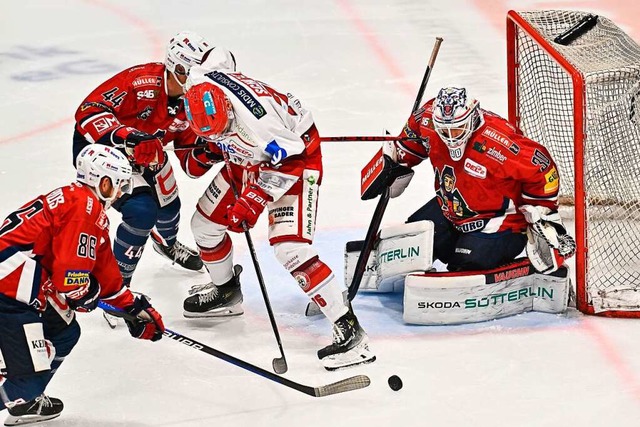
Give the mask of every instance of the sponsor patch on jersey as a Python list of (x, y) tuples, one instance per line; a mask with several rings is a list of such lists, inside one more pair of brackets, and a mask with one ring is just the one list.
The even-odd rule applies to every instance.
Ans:
[(472, 149), (476, 151), (481, 153), (485, 153), (487, 150), (486, 143), (484, 142), (473, 141)]
[(267, 114), (264, 108), (253, 95), (252, 93), (243, 86), (232, 79), (224, 73), (217, 71), (213, 71), (205, 75), (221, 86), (226, 88), (250, 111), (252, 115), (258, 119), (260, 119)]
[(485, 179), (487, 174), (487, 168), (484, 166), (472, 160), (467, 158), (464, 163), (464, 170), (470, 175), (481, 179)]
[(85, 286), (89, 285), (90, 281), (90, 276), (89, 278), (90, 271), (86, 270), (66, 270), (64, 278), (64, 286), (74, 287), (79, 286)]
[(265, 150), (271, 157), (271, 163), (274, 165), (281, 163), (288, 155), (285, 149), (279, 146), (279, 144), (274, 140), (273, 140), (267, 144)]
[(507, 157), (499, 150), (492, 147), (488, 149), (486, 153), (491, 159), (495, 160), (501, 164), (505, 162)]
[(136, 88), (140, 86), (155, 86), (160, 87), (162, 83), (162, 78), (159, 76), (141, 76), (132, 81), (132, 85), (135, 89)]
[(168, 130), (168, 132), (177, 133), (177, 132), (181, 132), (185, 130), (189, 127), (189, 125), (188, 121), (184, 121), (177, 118), (174, 118), (173, 122), (169, 125)]
[(544, 189), (545, 194), (555, 193), (558, 189), (559, 185), (559, 176), (557, 171), (555, 167), (552, 167), (545, 175), (546, 183)]
[(483, 131), (482, 134), (488, 138), (499, 143), (517, 155), (521, 149), (517, 145), (508, 139), (505, 135), (490, 127), (486, 127)]
[(141, 120), (147, 120), (151, 115), (153, 111), (153, 107), (149, 106), (147, 106), (136, 116)]

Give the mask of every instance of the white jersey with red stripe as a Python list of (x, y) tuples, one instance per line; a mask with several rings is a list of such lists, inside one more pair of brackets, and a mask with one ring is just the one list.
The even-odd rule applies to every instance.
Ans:
[(275, 90), (266, 84), (237, 72), (225, 72), (196, 66), (191, 69), (188, 86), (206, 82), (214, 84), (222, 89), (231, 103), (235, 117), (230, 125), (229, 130), (216, 141), (220, 149), (227, 152), (232, 163), (241, 167), (256, 175), (249, 181), (254, 181), (275, 200), (279, 199), (300, 177), (305, 167), (305, 157), (319, 147), (318, 137), (305, 139), (305, 135), (314, 125), (312, 114), (303, 108), (299, 100), (289, 93), (285, 95)]

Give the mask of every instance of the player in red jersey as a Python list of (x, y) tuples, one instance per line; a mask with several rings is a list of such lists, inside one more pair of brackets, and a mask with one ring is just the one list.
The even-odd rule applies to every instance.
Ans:
[(75, 318), (75, 311), (91, 311), (101, 299), (141, 319), (126, 322), (133, 337), (155, 341), (161, 339), (164, 328), (161, 316), (144, 298), (134, 296), (122, 283), (122, 278), (111, 249), (106, 208), (131, 187), (131, 167), (127, 158), (117, 150), (103, 145), (91, 145), (82, 150), (77, 159), (77, 182), (36, 198), (9, 215), (0, 227), (0, 410), (7, 408), (9, 415), (4, 425), (18, 425), (50, 419), (59, 415), (63, 408), (62, 401), (42, 394), (48, 383), (64, 359), (71, 351), (80, 337), (80, 327)]
[[(198, 253), (177, 241), (181, 204), (173, 170), (163, 150), (164, 144), (173, 143), (193, 144), (197, 137), (189, 128), (181, 101), (188, 72), (192, 66), (200, 63), (202, 55), (211, 48), (205, 39), (192, 32), (181, 32), (170, 40), (164, 63), (149, 63), (129, 68), (113, 76), (93, 90), (82, 102), (76, 112), (76, 122), (73, 147), (74, 157), (85, 146), (91, 143), (98, 143), (116, 147), (126, 152), (134, 165), (134, 186), (132, 194), (124, 197), (114, 206), (122, 215), (122, 222), (118, 228), (113, 247), (125, 284), (129, 285), (150, 233), (153, 237), (155, 250), (185, 268), (199, 271), (203, 265)], [(216, 47), (215, 52), (222, 55), (231, 62), (234, 58), (227, 52)]]
[[(385, 146), (382, 150), (392, 161), (411, 168), (428, 158), (434, 168), (436, 197), (409, 217), (408, 222), (430, 220), (434, 222), (434, 258), (446, 263), (450, 271), (490, 269), (513, 260), (527, 247), (527, 254), (538, 271), (547, 273), (556, 270), (575, 250), (575, 242), (566, 232), (558, 213), (559, 171), (546, 148), (524, 136), (504, 119), (488, 111), (481, 109), (477, 100), (468, 97), (465, 89), (449, 87), (440, 90), (436, 98), (429, 101), (409, 118), (400, 136), (415, 140), (399, 140)], [(381, 175), (374, 186), (379, 193), (388, 181)], [(394, 184), (406, 186), (408, 180), (397, 180)], [(402, 191), (398, 187), (392, 193)]]

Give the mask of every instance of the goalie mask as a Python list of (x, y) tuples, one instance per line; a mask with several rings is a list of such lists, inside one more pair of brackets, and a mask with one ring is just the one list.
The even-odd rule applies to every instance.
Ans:
[(433, 120), (434, 128), (442, 140), (448, 147), (451, 158), (456, 161), (462, 158), (466, 144), (474, 131), (479, 127), (482, 121), (482, 114), (477, 100), (467, 98), (466, 89), (462, 88), (447, 87), (440, 90), (434, 103), (433, 114)]
[(203, 38), (194, 32), (188, 31), (183, 31), (174, 36), (170, 41), (167, 47), (165, 62), (165, 66), (168, 71), (173, 74), (177, 82), (184, 88), (184, 84), (177, 76), (188, 76), (190, 70), (192, 66), (200, 64), (203, 56), (210, 48), (209, 43)]
[(196, 135), (209, 139), (217, 137), (228, 129), (230, 122), (234, 116), (228, 100), (222, 89), (211, 83), (204, 82), (193, 86), (186, 92), (184, 99), (185, 111), (190, 126)]
[[(119, 192), (131, 194), (132, 188), (132, 168), (127, 158), (117, 149), (104, 145), (95, 143), (85, 146), (78, 155), (76, 160), (77, 170), (76, 180), (81, 183), (85, 184), (93, 189), (98, 197), (105, 203), (105, 208), (108, 208), (113, 201), (117, 198)], [(104, 196), (100, 190), (100, 183), (103, 177), (109, 177), (113, 188), (112, 193), (108, 196)]]

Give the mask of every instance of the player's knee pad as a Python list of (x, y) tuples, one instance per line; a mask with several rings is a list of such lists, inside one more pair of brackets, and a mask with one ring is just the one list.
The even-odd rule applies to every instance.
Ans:
[(137, 230), (150, 230), (155, 226), (158, 216), (158, 207), (155, 200), (150, 192), (142, 192), (131, 196), (120, 206), (119, 210), (122, 215), (122, 221), (130, 227)]
[(190, 226), (196, 243), (199, 247), (206, 248), (214, 248), (220, 244), (227, 234), (227, 226), (213, 222), (204, 216), (197, 210), (196, 210), (191, 219)]
[(66, 357), (70, 353), (77, 343), (81, 335), (81, 330), (78, 322), (74, 319), (69, 325), (54, 335), (46, 337), (52, 342), (56, 352), (55, 360)]
[(275, 255), (279, 262), (290, 272), (292, 272), (301, 265), (313, 258), (317, 258), (319, 253), (309, 244), (305, 242), (293, 241), (288, 241), (274, 244), (274, 249)]

